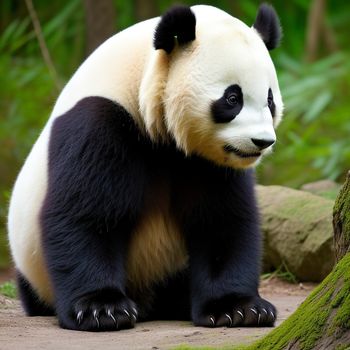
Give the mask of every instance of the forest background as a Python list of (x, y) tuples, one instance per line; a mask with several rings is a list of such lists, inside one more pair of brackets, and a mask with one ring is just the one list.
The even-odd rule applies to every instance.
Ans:
[[(6, 218), (9, 198), (16, 175), (49, 116), (56, 99), (65, 83), (91, 51), (106, 38), (138, 21), (160, 15), (171, 5), (180, 3), (190, 5), (203, 3), (221, 8), (251, 25), (254, 21), (260, 0), (213, 0), (199, 1), (145, 0), (51, 0), (0, 0), (0, 268), (6, 268), (10, 262), (6, 233)], [(350, 2), (345, 0), (299, 0), (281, 1), (269, 1), (275, 8), (280, 18), (284, 34), (280, 48), (271, 52), (278, 74), (285, 105), (285, 117), (278, 130), (278, 141), (273, 155), (265, 159), (257, 170), (258, 183), (269, 185), (276, 184), (297, 188), (306, 183), (324, 179), (330, 179), (342, 183), (350, 166)]]

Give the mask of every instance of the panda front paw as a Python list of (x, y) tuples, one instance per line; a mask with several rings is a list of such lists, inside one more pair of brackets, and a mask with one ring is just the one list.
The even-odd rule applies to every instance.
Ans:
[(210, 302), (200, 309), (202, 310), (193, 315), (193, 321), (196, 326), (213, 327), (220, 327), (224, 326), (229, 327), (252, 326), (259, 327), (270, 327), (274, 325), (277, 315), (276, 308), (266, 300), (257, 296), (255, 297), (250, 297), (237, 299), (229, 298), (225, 298), (222, 300)]
[(138, 314), (135, 303), (118, 291), (112, 290), (102, 290), (84, 295), (75, 301), (68, 312), (68, 317), (61, 317), (58, 315), (61, 328), (85, 331), (114, 331), (124, 329), (133, 328), (137, 320)]

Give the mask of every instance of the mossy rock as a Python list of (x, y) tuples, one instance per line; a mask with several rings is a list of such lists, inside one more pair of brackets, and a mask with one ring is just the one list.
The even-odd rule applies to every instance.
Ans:
[(278, 268), (283, 265), (301, 281), (322, 281), (330, 272), (334, 265), (333, 233), (332, 222), (332, 213), (334, 201), (310, 193), (279, 186), (257, 186), (257, 193), (261, 216), (262, 229), (264, 236), (264, 263), (265, 271)]
[(331, 180), (321, 180), (315, 182), (304, 184), (300, 189), (303, 191), (309, 192), (316, 195), (329, 199), (335, 200), (338, 194), (341, 187), (341, 184), (339, 184)]

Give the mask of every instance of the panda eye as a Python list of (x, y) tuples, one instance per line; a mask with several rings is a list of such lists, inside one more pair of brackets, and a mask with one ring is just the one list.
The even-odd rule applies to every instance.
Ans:
[(227, 103), (232, 106), (236, 106), (239, 101), (238, 102), (238, 98), (237, 94), (233, 93), (234, 94), (230, 94), (226, 99)]
[(244, 102), (242, 90), (240, 86), (236, 84), (234, 84), (227, 87), (221, 97), (212, 103), (211, 108), (212, 116), (215, 123), (229, 123), (239, 114), (243, 107)]
[(270, 107), (271, 109), (273, 102), (273, 101), (272, 97), (268, 97), (267, 101), (269, 109)]
[(273, 96), (271, 88), (270, 88), (268, 92), (268, 96), (267, 101), (268, 106), (271, 110), (271, 106), (272, 107), (274, 102), (273, 100)]

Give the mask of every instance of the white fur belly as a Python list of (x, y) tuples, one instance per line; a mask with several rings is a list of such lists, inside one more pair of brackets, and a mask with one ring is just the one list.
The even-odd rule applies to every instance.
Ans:
[(166, 277), (186, 267), (188, 259), (184, 238), (177, 226), (175, 221), (171, 216), (165, 203), (160, 203), (156, 206), (145, 211), (132, 236), (127, 263), (127, 272), (129, 289), (141, 291), (147, 287), (151, 287), (151, 283), (163, 280)]
[(47, 127), (43, 132), (28, 157), (16, 181), (12, 194), (9, 210), (8, 223), (9, 241), (12, 254), (16, 267), (32, 285), (42, 300), (50, 304), (53, 302), (53, 295), (43, 255), (43, 251), (41, 241), (41, 232), (39, 220), (39, 216), (42, 204), (46, 193), (47, 183), (47, 148), (49, 128)]

